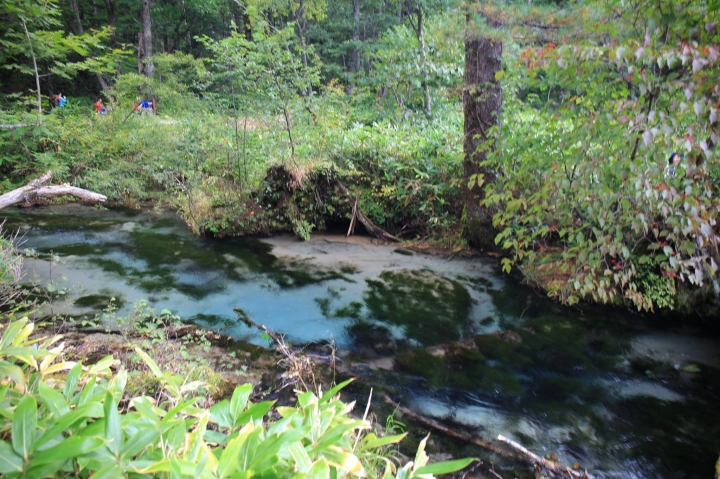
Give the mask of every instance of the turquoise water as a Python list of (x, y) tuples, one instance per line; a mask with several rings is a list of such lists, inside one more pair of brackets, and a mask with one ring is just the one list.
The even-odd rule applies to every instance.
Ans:
[[(113, 297), (117, 316), (127, 315), (141, 298), (159, 311), (164, 309), (235, 338), (266, 344), (259, 333), (236, 321), (235, 307), (296, 343), (333, 341), (346, 361), (365, 361), (391, 384), (396, 398), (418, 413), (449, 421), (489, 440), (501, 433), (542, 454), (556, 454), (567, 464), (579, 463), (599, 477), (646, 477), (679, 478), (710, 477), (720, 449), (720, 341), (716, 332), (706, 326), (687, 329), (679, 318), (636, 316), (622, 309), (561, 307), (500, 273), (494, 260), (477, 258), (464, 259), (419, 255), (361, 238), (316, 234), (310, 242), (300, 242), (288, 235), (262, 240), (221, 240), (194, 236), (173, 213), (68, 205), (56, 207), (6, 211), (5, 231), (20, 230), (27, 253), (25, 282), (62, 290), (44, 313), (98, 316)], [(468, 340), (460, 348), (455, 340)]]

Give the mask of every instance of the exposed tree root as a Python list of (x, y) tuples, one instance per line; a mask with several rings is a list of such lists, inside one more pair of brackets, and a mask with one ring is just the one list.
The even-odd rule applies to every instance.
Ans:
[(51, 197), (70, 196), (89, 202), (105, 202), (107, 198), (104, 195), (68, 185), (42, 186), (52, 177), (52, 171), (46, 173), (27, 185), (11, 191), (0, 196), (0, 209), (13, 205), (22, 203), (42, 197), (47, 198)]

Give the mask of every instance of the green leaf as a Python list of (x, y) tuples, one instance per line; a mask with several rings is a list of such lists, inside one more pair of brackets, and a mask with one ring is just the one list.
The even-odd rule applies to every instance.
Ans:
[(30, 462), (29, 467), (33, 467), (59, 461), (65, 461), (69, 459), (76, 458), (93, 451), (105, 444), (105, 441), (99, 437), (87, 437), (75, 436), (66, 439), (60, 443), (41, 452), (38, 452)]
[(78, 363), (68, 372), (63, 389), (63, 394), (67, 400), (70, 400), (74, 394), (79, 380), (80, 375), (82, 371), (82, 363)]
[(25, 395), (18, 403), (16, 408), (12, 425), (12, 442), (15, 452), (27, 460), (32, 452), (35, 439), (37, 420), (37, 404), (34, 396)]
[(229, 408), (229, 413), (235, 426), (239, 425), (237, 421), (248, 403), (248, 400), (252, 392), (252, 384), (247, 384), (236, 387), (233, 393)]
[(16, 384), (21, 385), (25, 385), (25, 378), (22, 369), (18, 366), (5, 361), (0, 361), (0, 377), (4, 378), (8, 377), (13, 380)]
[(36, 442), (35, 446), (39, 448), (57, 436), (77, 422), (85, 418), (97, 418), (103, 415), (102, 405), (96, 402), (92, 402), (79, 407), (59, 418), (55, 422)]
[(378, 448), (390, 444), (394, 444), (400, 442), (408, 433), (404, 433), (402, 434), (394, 435), (378, 438), (373, 434), (368, 434), (361, 444), (361, 450), (365, 451), (366, 450)]
[(319, 404), (322, 404), (329, 401), (332, 398), (342, 389), (349, 384), (355, 379), (351, 378), (337, 385), (325, 393), (320, 399)]
[(96, 471), (89, 479), (116, 479), (124, 476), (122, 469), (116, 464), (110, 464)]
[(244, 413), (239, 416), (235, 422), (235, 427), (241, 426), (246, 424), (251, 420), (256, 421), (262, 418), (271, 409), (275, 402), (273, 401), (264, 401), (254, 405), (247, 409)]
[(288, 448), (288, 449), (296, 464), (300, 473), (305, 474), (311, 470), (312, 466), (312, 461), (306, 450), (303, 446), (301, 442), (293, 442)]
[(255, 426), (251, 424), (247, 424), (240, 432), (238, 436), (229, 442), (220, 456), (217, 468), (217, 476), (221, 478), (230, 476), (239, 467), (240, 451), (248, 437), (253, 433)]
[(107, 445), (108, 449), (118, 458), (123, 446), (123, 439), (122, 434), (121, 419), (117, 409), (117, 405), (113, 396), (109, 391), (106, 395), (104, 407), (105, 419), (105, 438), (108, 442)]
[(23, 458), (16, 453), (11, 445), (4, 441), (0, 441), (0, 474), (6, 474), (20, 472), (23, 470)]
[(49, 386), (43, 382), (40, 382), (38, 386), (38, 394), (48, 409), (56, 419), (68, 413), (70, 410), (66, 400), (57, 390)]
[(429, 474), (436, 475), (447, 474), (455, 472), (465, 468), (471, 463), (479, 460), (474, 458), (465, 458), (456, 460), (439, 462), (427, 465), (416, 470), (414, 475)]
[(228, 400), (224, 400), (210, 408), (211, 417), (211, 421), (215, 422), (220, 428), (228, 429), (232, 427), (233, 423), (232, 418), (230, 412), (230, 404)]
[(150, 369), (154, 376), (158, 379), (163, 379), (164, 375), (162, 371), (154, 360), (146, 353), (141, 349), (135, 346), (135, 351)]

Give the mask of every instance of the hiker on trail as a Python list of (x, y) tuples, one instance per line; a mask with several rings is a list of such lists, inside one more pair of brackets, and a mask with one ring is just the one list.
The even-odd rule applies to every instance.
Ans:
[(155, 101), (153, 99), (147, 100), (149, 99), (143, 99), (139, 104), (135, 104), (135, 110), (141, 113), (147, 112), (151, 112), (156, 115), (157, 113)]
[(103, 103), (102, 99), (98, 99), (94, 104), (94, 108), (95, 108), (97, 114), (105, 114), (107, 110), (103, 104)]
[(675, 152), (673, 152), (670, 156), (668, 160), (668, 169), (665, 176), (674, 176), (679, 167), (679, 165), (685, 154), (681, 155)]
[(56, 103), (58, 107), (64, 107), (67, 102), (67, 101), (66, 97), (61, 94), (63, 93), (58, 93), (56, 99)]

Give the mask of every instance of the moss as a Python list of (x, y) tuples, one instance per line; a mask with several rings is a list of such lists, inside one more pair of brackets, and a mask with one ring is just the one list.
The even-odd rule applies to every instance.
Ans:
[(514, 374), (512, 370), (502, 365), (492, 365), (488, 363), (485, 356), (480, 352), (467, 349), (459, 350), (453, 354), (443, 357), (435, 356), (423, 349), (415, 348), (399, 354), (395, 359), (395, 367), (400, 371), (423, 377), (434, 387), (451, 387), (468, 390), (484, 391), (488, 395), (518, 396), (523, 394), (525, 390), (518, 376)]
[(90, 308), (97, 310), (105, 310), (111, 303), (114, 307), (121, 308), (125, 305), (125, 301), (121, 298), (108, 295), (98, 294), (89, 295), (83, 296), (75, 300), (74, 303), (76, 306)]
[(348, 264), (341, 264), (339, 268), (340, 272), (344, 274), (356, 274), (360, 272), (360, 268), (354, 265)]
[(335, 310), (334, 315), (336, 317), (344, 317), (353, 319), (360, 320), (362, 315), (363, 304), (356, 301), (352, 301), (346, 305)]
[(503, 339), (492, 335), (480, 335), (474, 337), (473, 340), (478, 349), (489, 358), (497, 360), (505, 364), (517, 366), (530, 361), (530, 359), (517, 353), (518, 344)]
[(375, 350), (387, 350), (394, 343), (392, 334), (390, 330), (384, 326), (370, 323), (366, 321), (359, 320), (347, 327), (348, 335), (352, 340), (355, 346), (362, 346), (369, 347)]
[(368, 289), (363, 296), (372, 318), (399, 326), (403, 326), (407, 337), (425, 345), (434, 345), (445, 341), (458, 339), (468, 328), (468, 321), (472, 303), (471, 298), (466, 288), (457, 281), (440, 277), (427, 270), (384, 271), (378, 280), (367, 279)]

